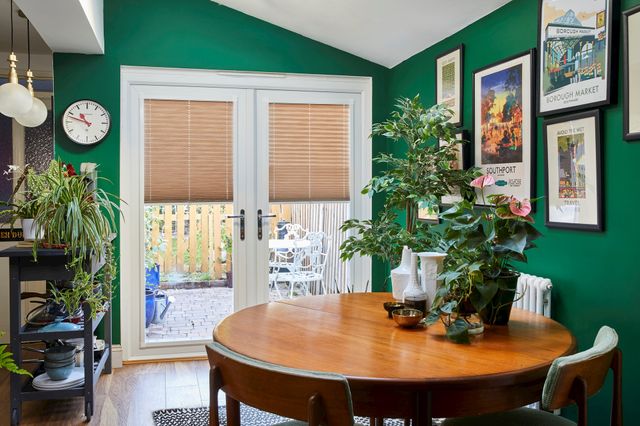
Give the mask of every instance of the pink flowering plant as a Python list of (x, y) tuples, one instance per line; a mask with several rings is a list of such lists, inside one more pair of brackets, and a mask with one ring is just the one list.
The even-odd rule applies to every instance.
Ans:
[(468, 341), (468, 325), (464, 320), (452, 321), (451, 314), (458, 317), (467, 312), (481, 312), (492, 300), (504, 284), (502, 278), (518, 274), (512, 265), (513, 261), (527, 262), (527, 258), (525, 252), (535, 246), (534, 240), (541, 236), (533, 224), (531, 200), (526, 199), (520, 200), (514, 197), (501, 194), (492, 194), (485, 197), (485, 188), (495, 185), (495, 179), (490, 175), (484, 175), (473, 180), (469, 185), (477, 189), (486, 207), (475, 207), (472, 201), (464, 200), (457, 203), (440, 215), (445, 224), (440, 245), (440, 249), (448, 254), (445, 263), (445, 271), (440, 277), (444, 284), (440, 289), (432, 305), (432, 313), (427, 320), (428, 324), (446, 316), (447, 336), (452, 340), (462, 342)]

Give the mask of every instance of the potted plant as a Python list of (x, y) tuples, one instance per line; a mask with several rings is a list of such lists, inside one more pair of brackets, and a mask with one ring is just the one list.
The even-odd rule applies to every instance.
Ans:
[(468, 342), (469, 324), (463, 319), (467, 314), (478, 312), (486, 324), (501, 325), (508, 323), (519, 274), (512, 265), (512, 261), (527, 262), (525, 251), (536, 246), (533, 241), (541, 235), (533, 225), (530, 200), (519, 200), (513, 197), (495, 193), (484, 200), (484, 188), (495, 184), (494, 177), (487, 175), (473, 180), (469, 185), (480, 190), (483, 200), (491, 204), (485, 208), (474, 208), (472, 201), (464, 200), (455, 204), (441, 215), (446, 224), (439, 247), (448, 254), (445, 263), (445, 270), (440, 278), (444, 281), (434, 300), (427, 323), (433, 323), (442, 319), (447, 329), (447, 337), (456, 342)]
[[(115, 227), (115, 216), (120, 207), (112, 200), (113, 196), (98, 188), (94, 181), (87, 175), (77, 174), (72, 165), (53, 160), (46, 171), (27, 175), (27, 186), (35, 205), (34, 224), (37, 235), (42, 235), (33, 242), (34, 259), (37, 258), (37, 249), (42, 246), (63, 248), (68, 257), (67, 268), (72, 271), (74, 276), (69, 285), (63, 286), (49, 285), (53, 299), (65, 306), (68, 315), (72, 317), (77, 313), (79, 303), (87, 302), (91, 308), (93, 318), (102, 307), (103, 302), (110, 297), (112, 281), (115, 275), (112, 240)], [(92, 262), (105, 262), (103, 268), (96, 274), (86, 272)]]
[(155, 242), (153, 238), (153, 229), (154, 225), (161, 226), (161, 221), (158, 217), (154, 215), (152, 208), (145, 208), (144, 216), (145, 224), (145, 255), (144, 259), (145, 267), (145, 277), (146, 285), (155, 289), (159, 286), (160, 278), (159, 267), (161, 266), (157, 263), (158, 257), (164, 254), (166, 250), (166, 241), (162, 232), (158, 233)]
[[(463, 197), (473, 196), (473, 191), (467, 183), (478, 174), (477, 169), (459, 170), (451, 167), (451, 163), (456, 161), (460, 143), (466, 143), (455, 138), (455, 127), (448, 122), (452, 112), (442, 105), (436, 105), (427, 109), (421, 103), (418, 95), (412, 99), (402, 98), (397, 101), (397, 109), (386, 122), (374, 124), (372, 135), (384, 136), (394, 143), (403, 143), (406, 153), (401, 158), (385, 152), (373, 160), (385, 168), (379, 176), (373, 177), (361, 192), (370, 196), (381, 194), (385, 196), (385, 203), (377, 218), (370, 220), (349, 219), (342, 225), (341, 231), (352, 233), (340, 247), (342, 260), (349, 260), (355, 255), (376, 256), (391, 263), (392, 267), (399, 263), (404, 245), (416, 251), (431, 250), (438, 246), (439, 236), (429, 225), (418, 220), (418, 207), (421, 205), (429, 209), (437, 208), (441, 198), (458, 189)], [(439, 145), (437, 140), (445, 140), (447, 144)], [(404, 214), (404, 220), (398, 219), (398, 214)]]
[[(3, 173), (6, 175), (11, 175), (13, 180), (17, 174), (19, 175), (9, 200), (0, 202), (0, 205), (9, 207), (9, 209), (2, 212), (5, 217), (6, 222), (13, 226), (17, 220), (21, 220), (21, 224), (23, 232), (23, 239), (26, 241), (32, 241), (36, 239), (36, 228), (34, 225), (34, 218), (37, 211), (38, 201), (34, 193), (30, 188), (37, 187), (37, 174), (32, 167), (28, 166), (22, 168), (19, 166), (11, 165), (8, 170)], [(19, 189), (24, 185), (26, 187), (23, 191)]]

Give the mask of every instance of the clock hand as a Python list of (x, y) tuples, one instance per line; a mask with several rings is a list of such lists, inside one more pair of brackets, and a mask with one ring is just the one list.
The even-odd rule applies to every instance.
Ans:
[[(82, 118), (75, 117), (72, 115), (70, 115), (69, 118), (71, 118), (75, 120), (79, 121), (87, 125), (87, 126), (91, 126), (91, 122), (90, 124), (86, 119)], [(83, 113), (82, 115), (84, 115)]]
[(87, 121), (84, 114), (82, 112), (80, 115), (80, 119), (81, 119), (89, 126), (93, 125), (92, 124), (91, 122)]

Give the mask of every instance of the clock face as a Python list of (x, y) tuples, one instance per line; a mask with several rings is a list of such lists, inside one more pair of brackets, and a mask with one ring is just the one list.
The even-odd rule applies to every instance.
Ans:
[(111, 125), (110, 117), (108, 111), (101, 105), (94, 101), (88, 100), (80, 100), (71, 104), (65, 111), (62, 117), (62, 122), (63, 128), (67, 136), (74, 142), (83, 145), (89, 145), (97, 143), (104, 139), (108, 133)]

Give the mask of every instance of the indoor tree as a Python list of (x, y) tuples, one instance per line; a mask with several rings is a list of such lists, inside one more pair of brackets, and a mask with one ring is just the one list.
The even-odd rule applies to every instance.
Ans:
[[(418, 208), (436, 209), (442, 197), (458, 190), (464, 198), (473, 197), (474, 191), (468, 184), (478, 173), (477, 169), (458, 170), (450, 166), (456, 161), (460, 143), (467, 143), (456, 138), (456, 128), (449, 122), (452, 112), (442, 105), (424, 108), (418, 95), (413, 98), (400, 98), (389, 119), (381, 123), (374, 124), (372, 135), (386, 137), (396, 144), (403, 144), (404, 155), (398, 156), (391, 153), (382, 153), (373, 160), (385, 168), (380, 175), (373, 177), (361, 192), (370, 196), (380, 194), (385, 196), (384, 206), (376, 218), (369, 220), (349, 219), (342, 225), (341, 231), (352, 233), (340, 247), (342, 260), (351, 259), (355, 254), (378, 257), (397, 265), (404, 245), (416, 251), (434, 250), (438, 245), (439, 236), (428, 224), (418, 221)], [(441, 139), (447, 144), (438, 144)]]

